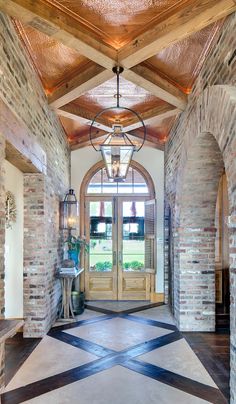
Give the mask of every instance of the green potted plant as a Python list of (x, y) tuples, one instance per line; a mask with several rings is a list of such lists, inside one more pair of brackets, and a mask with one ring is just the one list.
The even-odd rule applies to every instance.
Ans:
[(89, 249), (89, 245), (84, 238), (83, 238), (70, 235), (69, 236), (66, 242), (67, 243), (68, 253), (68, 258), (74, 261), (76, 266), (77, 265), (79, 264), (79, 257), (82, 250), (83, 248), (84, 250), (84, 251), (88, 253)]

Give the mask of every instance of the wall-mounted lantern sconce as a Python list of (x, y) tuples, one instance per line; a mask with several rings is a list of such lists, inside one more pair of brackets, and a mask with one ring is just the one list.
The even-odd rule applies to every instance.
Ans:
[(68, 230), (70, 232), (76, 229), (78, 221), (79, 213), (79, 205), (75, 194), (73, 189), (69, 189), (69, 191), (66, 195), (64, 199), (64, 201), (60, 202), (60, 228), (64, 230)]

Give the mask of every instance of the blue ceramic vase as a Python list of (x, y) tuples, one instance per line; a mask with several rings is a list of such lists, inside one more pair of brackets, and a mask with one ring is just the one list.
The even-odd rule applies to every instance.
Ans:
[(68, 250), (68, 257), (69, 259), (74, 261), (75, 265), (78, 266), (79, 262), (79, 255), (77, 251), (75, 250)]

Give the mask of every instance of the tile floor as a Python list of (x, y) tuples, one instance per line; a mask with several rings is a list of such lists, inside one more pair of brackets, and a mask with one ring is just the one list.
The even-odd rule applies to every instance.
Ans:
[(203, 403), (226, 404), (227, 402), (202, 364), (183, 337), (175, 327), (173, 320), (167, 306), (161, 306), (129, 314), (121, 314), (116, 312), (106, 315), (86, 309), (77, 322), (64, 324), (60, 322), (44, 337), (11, 380), (2, 396), (2, 404), (30, 403), (35, 404), (135, 404), (199, 404)]

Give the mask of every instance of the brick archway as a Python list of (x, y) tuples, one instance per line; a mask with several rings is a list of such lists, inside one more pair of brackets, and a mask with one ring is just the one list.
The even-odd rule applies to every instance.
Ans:
[[(174, 259), (174, 302), (176, 319), (181, 330), (196, 331), (213, 331), (215, 327), (215, 233), (214, 222), (218, 183), (221, 173), (225, 169), (228, 184), (229, 212), (228, 222), (230, 238), (230, 274), (231, 296), (231, 380), (235, 380), (236, 374), (236, 247), (236, 87), (218, 85), (208, 88), (201, 96), (189, 114), (182, 146), (182, 152), (177, 177), (176, 194), (174, 212)], [(234, 383), (230, 382), (232, 388)]]
[(197, 136), (188, 151), (187, 159), (182, 179), (181, 190), (181, 195), (178, 194), (179, 212), (177, 232), (178, 236), (175, 241), (175, 246), (177, 243), (178, 259), (176, 262), (177, 266), (175, 273), (175, 280), (177, 288), (175, 288), (175, 313), (178, 323), (180, 329), (188, 331), (215, 331), (215, 236), (216, 232), (215, 225), (215, 212), (219, 181), (224, 169), (224, 165), (222, 155), (215, 137), (210, 133), (203, 133)]

